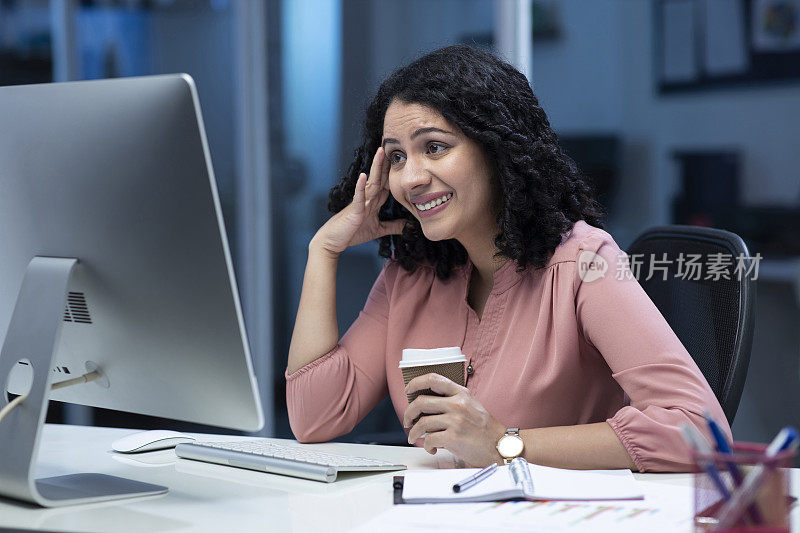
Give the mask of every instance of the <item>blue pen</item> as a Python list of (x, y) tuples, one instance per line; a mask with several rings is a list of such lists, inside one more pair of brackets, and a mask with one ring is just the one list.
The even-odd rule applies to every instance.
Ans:
[[(738, 488), (733, 496), (720, 509), (717, 529), (726, 529), (731, 527), (738, 521), (743, 506), (747, 506), (753, 501), (767, 474), (767, 470), (763, 463), (758, 463), (743, 480), (742, 486)], [(780, 452), (798, 447), (798, 431), (791, 427), (784, 427), (766, 449), (764, 454), (765, 458), (772, 458)]]
[[(733, 454), (732, 448), (726, 438), (724, 433), (708, 411), (704, 411), (704, 417), (708, 424), (711, 433), (714, 438), (718, 452), (726, 454)], [(742, 486), (743, 478), (741, 472), (736, 463), (728, 460), (725, 464), (733, 479), (736, 487)], [(761, 524), (763, 521), (755, 502), (748, 507), (748, 516), (754, 524)]]
[[(682, 436), (688, 445), (697, 453), (705, 456), (709, 456), (713, 455), (713, 451), (707, 441), (694, 426), (684, 422), (681, 427)], [(731, 494), (720, 474), (713, 461), (705, 460), (698, 460), (699, 465), (709, 476), (726, 502), (730, 499)]]
[[(731, 447), (726, 438), (723, 432), (717, 423), (710, 415), (709, 411), (704, 411), (704, 415), (703, 415), (707, 422), (711, 433), (716, 443), (717, 451), (721, 453), (729, 454), (733, 453)], [(730, 471), (733, 478), (737, 486), (741, 484), (743, 477), (737, 465), (732, 462), (726, 462), (726, 465)]]

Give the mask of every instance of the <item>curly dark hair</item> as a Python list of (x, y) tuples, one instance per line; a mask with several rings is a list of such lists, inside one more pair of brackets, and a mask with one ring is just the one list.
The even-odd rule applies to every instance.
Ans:
[[(564, 152), (525, 76), (508, 63), (487, 52), (463, 45), (454, 45), (434, 51), (395, 71), (384, 81), (367, 108), (362, 141), (346, 174), (330, 191), (328, 209), (334, 213), (342, 211), (352, 200), (358, 175), (369, 171), (372, 157), (381, 143), (385, 113), (393, 100), (424, 105), (436, 110), (483, 148), (499, 182), (501, 204), (497, 219), (500, 232), (494, 239), (498, 254), (517, 261), (519, 270), (543, 267), (573, 223), (581, 219), (593, 226), (602, 228), (603, 209), (595, 200), (590, 186), (583, 180), (575, 164)], [(382, 257), (396, 259), (404, 269), (411, 271), (424, 262), (434, 265), (438, 277), (446, 280), (455, 266), (465, 264), (467, 252), (457, 240), (430, 241), (423, 234), (418, 220), (390, 195), (379, 211), (379, 220), (403, 218), (409, 221), (401, 235), (390, 235), (379, 238), (379, 252)]]

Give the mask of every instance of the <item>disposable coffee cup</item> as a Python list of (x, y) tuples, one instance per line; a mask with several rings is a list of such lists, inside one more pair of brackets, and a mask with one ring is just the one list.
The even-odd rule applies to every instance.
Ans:
[[(460, 346), (431, 349), (404, 349), (402, 353), (402, 359), (399, 364), (403, 376), (404, 384), (408, 384), (413, 378), (430, 373), (437, 373), (451, 380), (457, 384), (464, 386), (465, 380), (465, 370), (467, 359), (461, 352)], [(438, 395), (429, 389), (407, 394), (408, 403), (412, 402), (419, 394)]]

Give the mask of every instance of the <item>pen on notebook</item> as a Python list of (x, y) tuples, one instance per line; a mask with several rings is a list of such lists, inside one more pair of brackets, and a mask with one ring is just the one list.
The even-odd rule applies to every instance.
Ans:
[[(707, 422), (711, 433), (716, 443), (716, 447), (718, 452), (726, 454), (732, 454), (733, 450), (722, 430), (707, 410), (703, 415)], [(725, 462), (727, 468), (730, 473), (736, 488), (742, 485), (743, 479), (741, 471), (736, 463), (731, 460)], [(748, 518), (755, 524), (761, 524), (763, 521), (757, 506), (754, 502), (748, 509)]]
[[(742, 485), (735, 491), (733, 495), (721, 508), (719, 514), (719, 522), (715, 529), (725, 529), (734, 525), (741, 515), (743, 506), (748, 506), (754, 499), (765, 479), (768, 470), (763, 463), (758, 463), (748, 474), (744, 479)], [(791, 427), (784, 427), (769, 445), (764, 454), (765, 459), (771, 458), (782, 451), (798, 447), (798, 431)]]
[[(688, 446), (698, 454), (708, 456), (712, 455), (713, 451), (706, 440), (695, 427), (685, 422), (681, 427), (681, 433)], [(698, 460), (699, 465), (709, 476), (726, 502), (731, 498), (730, 492), (713, 461), (703, 460)]]
[(467, 489), (492, 475), (495, 471), (497, 467), (497, 463), (493, 463), (478, 472), (453, 485), (452, 489), (454, 493), (458, 493)]

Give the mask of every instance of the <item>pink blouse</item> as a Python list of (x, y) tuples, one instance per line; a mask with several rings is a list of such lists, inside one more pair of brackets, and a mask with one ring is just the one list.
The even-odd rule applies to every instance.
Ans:
[(437, 278), (432, 267), (423, 265), (410, 274), (391, 259), (385, 264), (368, 297), (364, 309), (333, 350), (290, 375), (287, 370), (287, 402), (292, 430), (300, 442), (326, 441), (348, 432), (388, 393), (400, 420), (408, 406), (399, 364), (403, 349), (460, 346), (474, 370), (465, 383), (486, 410), (507, 427), (530, 428), (571, 425), (608, 421), (640, 471), (686, 471), (689, 467), (688, 451), (680, 435), (680, 425), (688, 421), (705, 432), (702, 411), (707, 408), (730, 436), (730, 430), (718, 401), (693, 360), (621, 259), (622, 252), (608, 233), (579, 220), (563, 240), (544, 268), (516, 271), (517, 263), (509, 259), (494, 275), (494, 283), (480, 320), (466, 301), (472, 265), (459, 266), (445, 282)]

